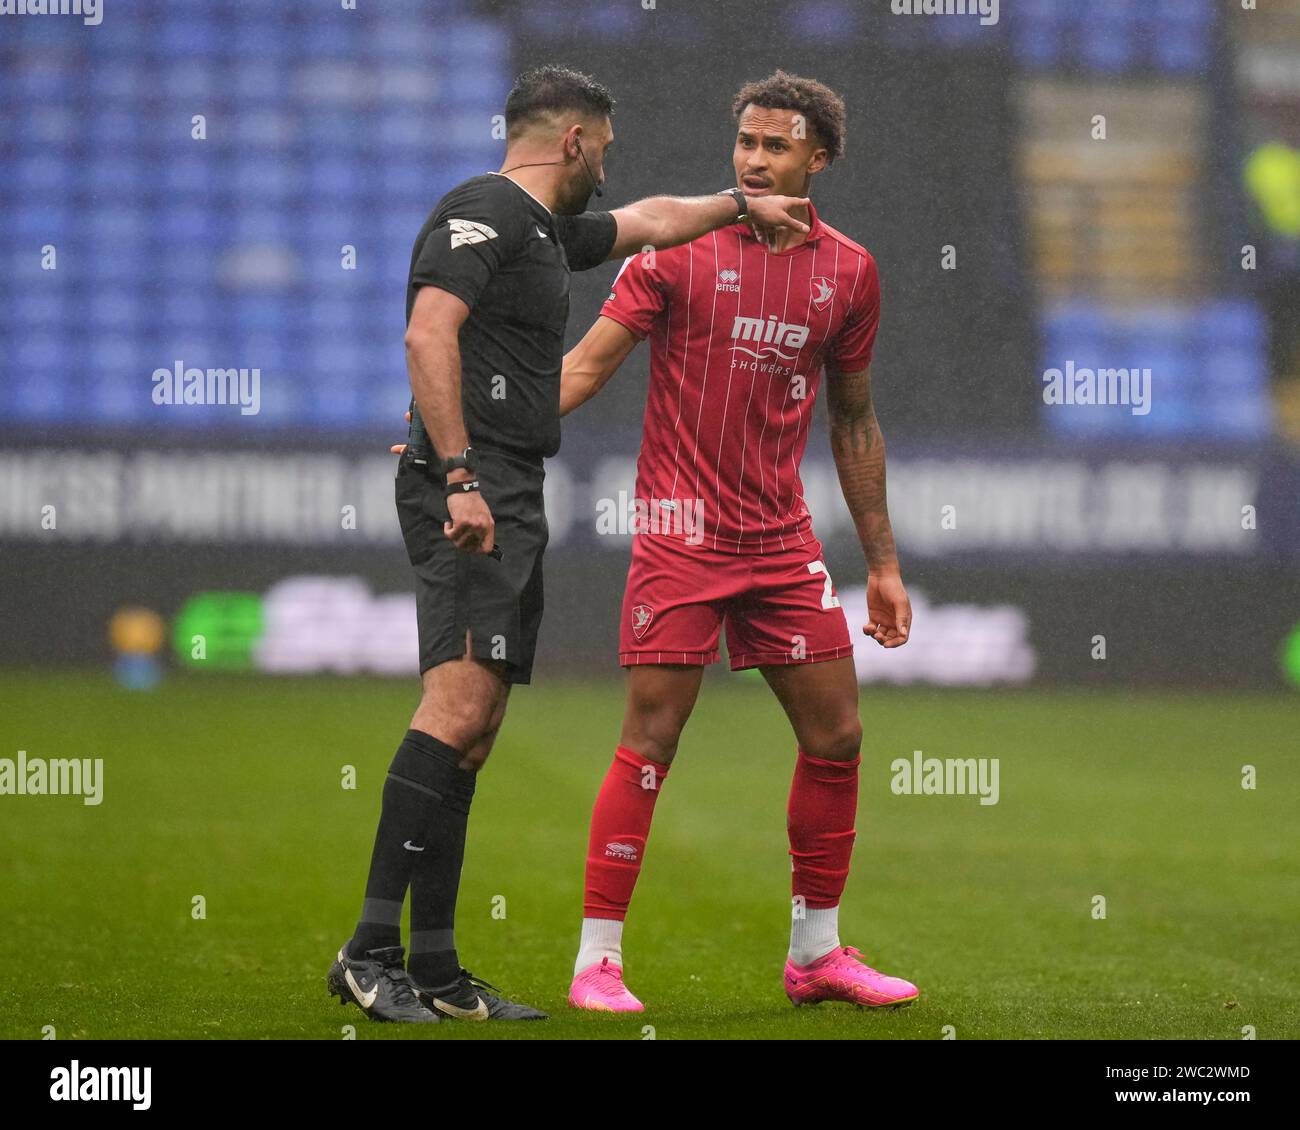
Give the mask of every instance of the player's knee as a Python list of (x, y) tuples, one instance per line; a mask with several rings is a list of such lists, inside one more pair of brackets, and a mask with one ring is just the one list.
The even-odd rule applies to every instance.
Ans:
[(686, 720), (678, 712), (661, 704), (648, 703), (643, 705), (634, 704), (630, 706), (624, 722), (622, 744), (652, 761), (661, 764), (671, 764)]
[(484, 765), (491, 751), (496, 733), (492, 733), (472, 744), (463, 752), (460, 768), (468, 772), (477, 773)]
[(435, 703), (426, 695), (415, 715), (416, 728), (425, 730), (459, 751), (467, 758), (488, 739), (480, 761), (485, 760), (494, 732), (494, 703), (469, 700), (450, 702), (440, 696)]
[(855, 713), (838, 720), (831, 720), (800, 742), (804, 752), (810, 756), (831, 761), (851, 761), (859, 755), (863, 733), (860, 719)]

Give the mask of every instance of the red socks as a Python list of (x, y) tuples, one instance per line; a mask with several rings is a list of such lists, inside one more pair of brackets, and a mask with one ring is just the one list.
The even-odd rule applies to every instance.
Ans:
[(655, 803), (668, 769), (620, 745), (616, 751), (595, 803), (591, 822), (585, 881), (584, 917), (624, 920), (640, 870)]
[[(788, 832), (793, 865), (792, 894), (803, 897), (807, 908), (824, 909), (838, 906), (846, 882), (854, 839), (860, 757), (844, 762), (812, 758), (799, 749), (788, 805)], [(619, 745), (593, 808), (586, 868), (584, 917), (624, 920), (639, 874), (656, 799), (669, 769)]]
[(792, 894), (804, 897), (807, 908), (822, 909), (838, 906), (845, 884), (855, 835), (859, 756), (849, 762), (833, 761), (810, 757), (799, 749), (788, 805), (788, 833), (793, 864)]

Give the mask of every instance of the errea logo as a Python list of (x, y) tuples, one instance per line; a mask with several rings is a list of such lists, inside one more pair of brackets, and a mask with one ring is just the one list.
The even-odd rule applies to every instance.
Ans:
[(739, 272), (733, 269), (728, 268), (719, 271), (716, 290), (721, 291), (737, 293), (740, 291), (739, 280)]
[(455, 249), (464, 245), (479, 244), (498, 237), (498, 233), (488, 225), (482, 223), (460, 219), (451, 219), (448, 224), (451, 234), (450, 248)]

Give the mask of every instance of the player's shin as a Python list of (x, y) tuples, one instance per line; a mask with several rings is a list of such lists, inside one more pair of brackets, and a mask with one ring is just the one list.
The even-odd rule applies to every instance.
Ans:
[(788, 830), (792, 862), (792, 912), (790, 960), (799, 966), (807, 965), (840, 946), (838, 931), (838, 907), (847, 877), (855, 835), (859, 756), (849, 761), (834, 761), (811, 757), (799, 750), (788, 806)]
[(430, 746), (440, 744), (421, 732), (409, 730), (392, 760), (384, 786), (380, 820), (374, 844), (361, 917), (347, 952), (358, 959), (371, 949), (400, 945), (400, 923), (405, 894), (421, 848), (421, 839), (431, 808), (438, 806), (444, 786), (445, 768)]
[(669, 769), (619, 745), (593, 808), (586, 865), (583, 930), (574, 973), (606, 958), (613, 964), (622, 966), (621, 938), (622, 926), (641, 867), (656, 799)]
[(454, 940), (455, 910), (463, 862), (469, 814), (475, 787), (475, 773), (460, 768), (461, 754), (451, 746), (428, 737), (430, 753), (438, 758), (441, 772), (440, 801), (429, 810), (411, 877), (411, 932), (408, 971), (417, 985), (432, 988), (447, 986), (458, 979), (461, 967)]

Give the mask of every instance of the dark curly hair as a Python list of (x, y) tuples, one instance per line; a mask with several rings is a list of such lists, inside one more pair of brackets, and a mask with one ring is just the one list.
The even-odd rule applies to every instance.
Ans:
[(833, 90), (818, 81), (778, 70), (767, 78), (749, 83), (742, 87), (733, 100), (732, 112), (738, 119), (748, 104), (770, 109), (788, 109), (803, 115), (813, 135), (828, 152), (828, 162), (841, 157), (845, 150), (846, 112), (844, 101)]
[(549, 114), (565, 111), (576, 112), (598, 118), (613, 115), (614, 100), (607, 89), (588, 75), (563, 67), (548, 65), (530, 70), (517, 78), (506, 102), (505, 115), (508, 135), (513, 138), (522, 129)]

